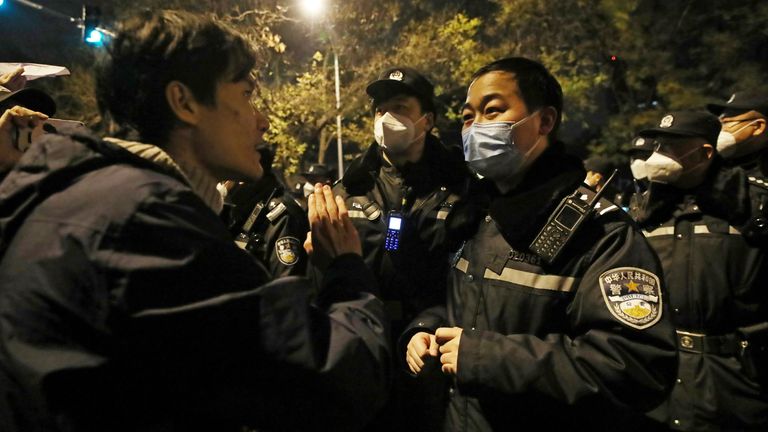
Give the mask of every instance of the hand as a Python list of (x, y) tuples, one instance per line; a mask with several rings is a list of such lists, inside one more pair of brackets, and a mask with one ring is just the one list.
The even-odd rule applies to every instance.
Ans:
[(13, 92), (20, 90), (24, 88), (26, 84), (26, 77), (23, 76), (24, 68), (19, 66), (16, 70), (0, 75), (0, 86), (2, 86)]
[(438, 328), (435, 334), (436, 341), (439, 346), (439, 352), (441, 353), (440, 360), (442, 364), (442, 372), (446, 374), (455, 375), (458, 373), (458, 356), (461, 336), (463, 329), (457, 327), (449, 328)]
[(308, 214), (311, 230), (307, 237), (304, 246), (313, 263), (322, 270), (328, 267), (333, 259), (341, 255), (352, 253), (362, 256), (362, 248), (357, 231), (349, 218), (347, 209), (343, 200), (338, 196), (334, 196), (330, 186), (317, 183), (314, 192), (308, 197)]
[(44, 114), (37, 112), (19, 106), (15, 106), (6, 110), (0, 117), (0, 172), (5, 172), (10, 170), (18, 161), (23, 153), (17, 146), (15, 142), (15, 135), (21, 130), (41, 128), (43, 123), (48, 117)]
[(425, 363), (423, 359), (427, 356), (436, 357), (438, 356), (438, 346), (436, 342), (435, 335), (429, 334), (425, 332), (419, 332), (412, 337), (407, 346), (406, 361), (411, 371), (415, 374), (419, 374), (423, 368)]

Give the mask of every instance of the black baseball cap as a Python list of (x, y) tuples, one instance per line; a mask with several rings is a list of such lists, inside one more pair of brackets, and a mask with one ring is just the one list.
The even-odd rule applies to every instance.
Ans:
[(53, 116), (56, 111), (56, 104), (52, 98), (43, 91), (33, 88), (26, 88), (11, 92), (0, 92), (0, 109), (5, 110), (17, 105), (35, 111), (40, 112), (49, 116)]
[(707, 108), (712, 114), (719, 115), (733, 116), (750, 111), (756, 111), (763, 115), (768, 116), (768, 91), (762, 90), (756, 90), (754, 91), (736, 92), (725, 102), (707, 104)]
[(430, 81), (417, 71), (409, 67), (402, 67), (398, 66), (389, 68), (383, 71), (379, 76), (377, 80), (369, 84), (366, 89), (366, 93), (373, 99), (375, 103), (384, 101), (396, 95), (405, 94), (414, 96), (418, 98), (424, 111), (435, 112), (434, 95), (434, 87)]
[(697, 137), (703, 138), (709, 143), (714, 145), (717, 141), (721, 126), (719, 119), (715, 116), (709, 113), (701, 111), (678, 111), (665, 114), (656, 127), (641, 131), (639, 135), (644, 138), (654, 138), (660, 135), (671, 135)]

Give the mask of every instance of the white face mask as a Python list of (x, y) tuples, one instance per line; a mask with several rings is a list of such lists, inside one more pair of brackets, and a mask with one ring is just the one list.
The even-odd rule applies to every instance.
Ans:
[[(670, 157), (655, 151), (645, 162), (645, 169), (648, 180), (659, 183), (674, 184), (686, 171), (680, 162)], [(682, 160), (697, 152), (703, 150), (700, 148), (695, 148), (678, 158)], [(695, 166), (691, 167), (687, 170), (689, 172), (694, 170), (707, 161), (705, 160)]]
[(642, 180), (648, 177), (647, 176), (646, 161), (641, 159), (634, 159), (630, 165), (630, 169), (634, 178), (638, 180)]
[(733, 153), (734, 153), (735, 148), (734, 148), (737, 143), (735, 135), (742, 131), (747, 127), (757, 122), (756, 119), (733, 132), (721, 131), (719, 134), (716, 147), (718, 152), (724, 157), (727, 157)]
[[(377, 143), (382, 147), (393, 153), (401, 153), (407, 150), (411, 144), (425, 135), (426, 130), (417, 136), (415, 124), (410, 118), (400, 115), (387, 112), (377, 119), (374, 124), (374, 136)], [(416, 124), (426, 117), (426, 114), (418, 119)]]

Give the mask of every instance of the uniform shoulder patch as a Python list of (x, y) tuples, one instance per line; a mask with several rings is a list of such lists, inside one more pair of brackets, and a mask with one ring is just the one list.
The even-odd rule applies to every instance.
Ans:
[(299, 260), (301, 243), (296, 237), (280, 237), (275, 243), (275, 252), (279, 261), (286, 266), (294, 266)]
[(646, 329), (658, 322), (662, 314), (662, 299), (659, 277), (647, 270), (631, 267), (622, 267), (609, 270), (600, 275), (599, 280), (602, 295), (606, 305), (611, 314), (621, 322), (631, 327), (639, 329)]

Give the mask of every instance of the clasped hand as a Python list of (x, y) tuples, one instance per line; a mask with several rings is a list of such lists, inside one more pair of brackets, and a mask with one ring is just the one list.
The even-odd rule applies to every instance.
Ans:
[(454, 376), (458, 373), (458, 357), (461, 335), (463, 330), (458, 327), (443, 327), (436, 330), (434, 335), (424, 332), (420, 332), (414, 335), (408, 343), (406, 355), (406, 361), (411, 371), (415, 374), (419, 374), (423, 369), (425, 364), (424, 360), (427, 356), (439, 358), (442, 365), (441, 369), (443, 373)]

